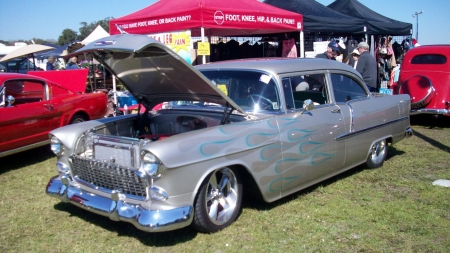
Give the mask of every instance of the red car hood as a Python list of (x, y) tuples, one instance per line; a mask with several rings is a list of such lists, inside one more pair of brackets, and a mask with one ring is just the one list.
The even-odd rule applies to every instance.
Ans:
[(86, 84), (88, 73), (88, 69), (78, 69), (76, 70), (64, 70), (58, 71), (54, 70), (50, 71), (29, 71), (27, 74), (40, 77), (54, 82), (74, 92), (80, 93), (84, 93), (86, 89)]

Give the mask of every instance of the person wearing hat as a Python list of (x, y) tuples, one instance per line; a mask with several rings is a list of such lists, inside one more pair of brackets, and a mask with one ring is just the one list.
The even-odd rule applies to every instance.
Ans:
[(361, 75), (364, 81), (370, 92), (378, 92), (377, 85), (377, 64), (375, 59), (369, 52), (369, 45), (364, 41), (359, 43), (357, 49), (360, 55), (357, 64), (356, 69)]
[(50, 56), (48, 59), (46, 66), (46, 70), (48, 71), (49, 70), (55, 70), (53, 63), (54, 63), (55, 59), (55, 57), (54, 56)]
[(350, 57), (348, 64), (354, 68), (355, 70), (356, 68), (360, 54), (361, 53), (359, 53), (357, 48), (356, 48), (352, 51), (351, 55), (351, 59)]
[(316, 55), (315, 59), (316, 58), (321, 58), (333, 60), (336, 60), (336, 57), (340, 55), (340, 51), (338, 43), (334, 40), (331, 40), (327, 47), (327, 50), (323, 53)]

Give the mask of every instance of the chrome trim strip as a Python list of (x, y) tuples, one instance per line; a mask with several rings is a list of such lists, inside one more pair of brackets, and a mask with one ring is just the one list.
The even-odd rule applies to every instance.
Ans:
[(146, 232), (158, 232), (174, 230), (190, 225), (192, 221), (194, 212), (192, 206), (185, 206), (167, 210), (154, 210), (146, 209), (140, 205), (136, 204), (130, 204), (123, 200), (120, 193), (116, 191), (112, 192), (110, 197), (103, 197), (70, 185), (70, 178), (66, 176), (55, 176), (49, 182), (46, 189), (46, 194), (59, 199), (63, 202), (72, 204), (88, 211), (104, 216), (109, 217), (111, 220), (129, 222), (139, 229)]
[(346, 104), (350, 107), (349, 108), (351, 117), (350, 129), (350, 132), (353, 132), (354, 130), (354, 111), (352, 105), (349, 103)]
[(48, 139), (48, 140), (36, 143), (29, 145), (14, 149), (10, 150), (0, 153), (0, 157), (2, 157), (10, 155), (21, 152), (38, 147), (43, 146), (47, 144), (50, 144), (50, 139)]
[(411, 110), (410, 115), (423, 114), (450, 114), (450, 110), (448, 109), (430, 109), (424, 108), (422, 109), (417, 109)]
[(343, 134), (336, 137), (335, 140), (341, 140), (349, 138), (354, 136), (357, 135), (380, 128), (385, 126), (409, 119), (409, 118), (410, 117), (406, 116), (404, 117), (377, 125), (366, 128), (356, 131), (348, 133)]

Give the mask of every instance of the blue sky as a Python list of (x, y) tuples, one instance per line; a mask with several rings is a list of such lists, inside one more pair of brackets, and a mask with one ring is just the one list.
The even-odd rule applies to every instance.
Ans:
[[(152, 4), (155, 0), (144, 1), (140, 0), (128, 0), (124, 1), (114, 0), (105, 1), (79, 0), (74, 1), (60, 0), (0, 0), (0, 40), (8, 41), (22, 39), (26, 40), (36, 38), (57, 40), (64, 29), (68, 28), (78, 32), (81, 22), (90, 23), (110, 17), (118, 18), (129, 14)], [(423, 14), (419, 15), (419, 43), (423, 45), (430, 44), (450, 44), (450, 35), (449, 31), (450, 17), (449, 13), (450, 5), (450, 0), (431, 0), (427, 1), (411, 0), (359, 0), (359, 2), (382, 15), (396, 20), (413, 24), (413, 38), (416, 34), (416, 18), (412, 18), (412, 14), (418, 11), (423, 11)], [(335, 0), (316, 0), (321, 4), (328, 5)]]

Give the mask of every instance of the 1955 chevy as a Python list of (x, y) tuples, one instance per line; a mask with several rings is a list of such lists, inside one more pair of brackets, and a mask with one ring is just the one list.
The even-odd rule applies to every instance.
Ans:
[[(56, 167), (58, 174), (49, 181), (46, 192), (50, 196), (117, 221), (129, 222), (141, 230), (149, 232), (169, 231), (190, 225), (195, 229), (206, 232), (216, 232), (232, 224), (240, 214), (242, 199), (246, 187), (252, 187), (267, 202), (272, 202), (361, 164), (374, 168), (382, 166), (388, 151), (388, 146), (412, 135), (409, 118), (410, 106), (410, 95), (398, 95), (370, 94), (358, 73), (352, 68), (339, 62), (320, 59), (252, 59), (213, 63), (193, 67), (164, 45), (146, 36), (125, 34), (112, 36), (93, 42), (76, 53), (91, 53), (112, 72), (146, 110), (139, 109), (137, 114), (94, 120), (60, 128), (50, 133), (51, 147), (58, 160)], [(156, 111), (149, 109), (163, 102), (167, 108)]]

